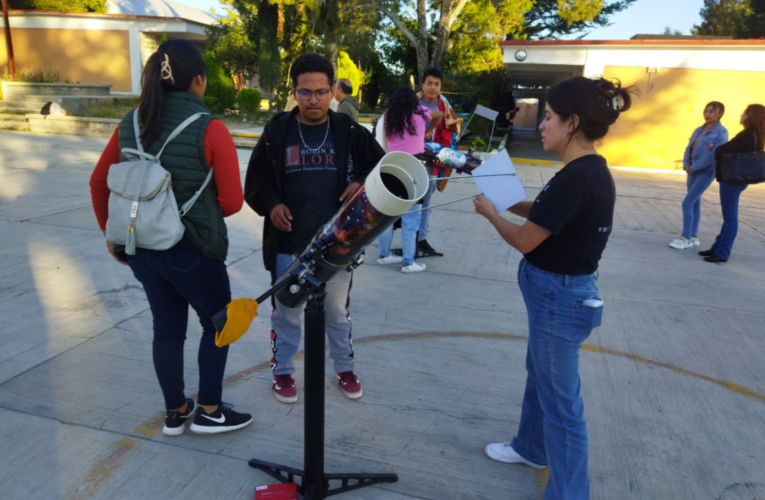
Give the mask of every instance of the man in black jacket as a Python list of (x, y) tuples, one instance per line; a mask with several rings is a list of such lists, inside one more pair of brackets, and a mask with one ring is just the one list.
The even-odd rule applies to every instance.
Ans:
[[(318, 230), (329, 221), (345, 199), (352, 195), (385, 153), (370, 133), (346, 116), (328, 110), (334, 89), (334, 71), (328, 60), (317, 54), (305, 54), (295, 61), (291, 70), (292, 92), (299, 105), (290, 112), (278, 114), (267, 124), (250, 160), (245, 181), (245, 200), (254, 211), (264, 217), (263, 250), (265, 268), (271, 272), (273, 282), (280, 277), (309, 244)], [(326, 330), (340, 390), (353, 400), (362, 396), (361, 384), (355, 375), (350, 316), (348, 310), (352, 273), (339, 272), (327, 283), (326, 312)], [(276, 307), (272, 316), (272, 348), (273, 392), (278, 401), (294, 404), (298, 399), (293, 377), (294, 369), (293, 358), (297, 352), (301, 336), (301, 308), (289, 309), (274, 298)]]

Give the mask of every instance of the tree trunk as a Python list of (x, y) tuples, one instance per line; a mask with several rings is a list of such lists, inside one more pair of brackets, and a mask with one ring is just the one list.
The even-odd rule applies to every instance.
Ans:
[(446, 54), (448, 49), (450, 30), (450, 14), (452, 7), (452, 0), (442, 0), (440, 16), (436, 32), (436, 40), (433, 48), (432, 65), (442, 70), (445, 64)]
[(339, 50), (337, 40), (331, 40), (327, 42), (327, 50), (328, 52), (327, 57), (331, 63), (335, 73), (335, 77), (337, 81), (338, 75), (338, 54)]
[(428, 48), (427, 13), (426, 0), (417, 0), (417, 11), (418, 25), (417, 44), (416, 48), (418, 64), (418, 72), (417, 79), (421, 80), (423, 73), (429, 67)]

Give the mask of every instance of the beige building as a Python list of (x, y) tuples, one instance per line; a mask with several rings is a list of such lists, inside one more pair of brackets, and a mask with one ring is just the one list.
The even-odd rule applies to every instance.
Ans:
[(693, 130), (704, 123), (702, 115), (707, 102), (720, 100), (727, 108), (721, 123), (728, 129), (731, 138), (740, 131), (739, 118), (747, 105), (754, 103), (765, 104), (765, 40), (700, 39), (695, 37), (638, 36), (630, 40), (599, 41), (579, 40), (527, 41), (501, 42), (504, 63), (514, 87), (515, 98), (537, 99), (539, 103), (534, 127), (543, 116), (547, 89), (558, 79), (570, 76), (601, 77), (620, 80), (624, 85), (634, 85), (641, 94), (634, 99), (633, 108), (619, 119), (601, 145), (600, 150), (612, 166), (620, 166), (670, 170), (677, 167)]
[[(141, 75), (144, 63), (157, 46), (164, 33), (170, 38), (185, 38), (196, 42), (203, 48), (206, 40), (205, 27), (216, 22), (217, 18), (209, 13), (167, 0), (108, 0), (109, 12), (105, 14), (92, 14), (27, 11), (10, 11), (9, 16), (17, 71), (32, 71), (57, 72), (64, 78), (73, 82), (97, 84), (112, 84), (112, 93), (139, 95)], [(5, 44), (0, 42), (0, 69), (9, 65)], [(4, 22), (0, 17), (0, 28), (4, 28)]]

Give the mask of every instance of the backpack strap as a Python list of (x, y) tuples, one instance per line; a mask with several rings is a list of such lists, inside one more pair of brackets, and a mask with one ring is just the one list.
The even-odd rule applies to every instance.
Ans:
[(133, 123), (136, 142), (138, 151), (142, 153), (145, 152), (141, 142), (140, 135), (140, 127), (138, 113), (138, 108), (135, 108), (133, 115)]
[(201, 112), (190, 116), (183, 122), (173, 131), (165, 142), (160, 151), (156, 154), (156, 158), (158, 161), (164, 150), (170, 142), (178, 136), (182, 131), (199, 118), (210, 113)]
[(187, 212), (191, 209), (211, 180), (213, 176), (213, 170), (211, 167), (206, 178), (199, 190), (195, 192), (195, 193), (181, 208), (179, 213), (180, 217), (185, 216)]

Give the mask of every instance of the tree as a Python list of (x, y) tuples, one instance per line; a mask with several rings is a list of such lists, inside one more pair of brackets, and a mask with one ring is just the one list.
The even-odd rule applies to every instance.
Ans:
[(684, 34), (679, 30), (675, 29), (667, 25), (662, 33), (662, 35), (671, 36), (681, 36)]
[(692, 32), (695, 35), (732, 36), (736, 37), (741, 35), (746, 29), (747, 20), (752, 14), (749, 0), (704, 0), (704, 5), (700, 12), (702, 20), (701, 25), (694, 25)]
[(249, 38), (247, 30), (247, 18), (238, 14), (229, 4), (224, 4), (228, 15), (215, 24), (207, 27), (208, 43), (207, 50), (214, 52), (218, 59), (224, 62), (232, 72), (241, 76), (243, 81), (247, 82), (254, 76), (258, 63), (258, 53), (255, 49), (255, 46)]
[(8, 0), (9, 9), (16, 10), (35, 10), (46, 11), (69, 12), (84, 12), (107, 13), (107, 0)]
[(353, 90), (353, 95), (357, 95), (361, 86), (364, 82), (364, 73), (360, 71), (351, 59), (347, 52), (343, 51), (339, 51), (338, 58), (337, 79), (344, 78), (350, 80)]
[(537, 0), (532, 8), (526, 13), (524, 27), (519, 33), (511, 33), (511, 38), (522, 39), (536, 39), (557, 38), (575, 35), (581, 38), (594, 28), (608, 26), (610, 16), (629, 8), (636, 0), (617, 0), (606, 3), (602, 0)]

